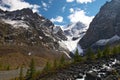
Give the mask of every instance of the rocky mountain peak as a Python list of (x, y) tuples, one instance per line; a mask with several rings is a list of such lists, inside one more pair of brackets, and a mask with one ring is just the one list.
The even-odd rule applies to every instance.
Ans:
[(24, 9), (13, 11), (9, 12), (9, 13), (18, 15), (22, 14), (20, 15), (33, 15), (33, 11), (29, 8), (24, 8)]
[(113, 0), (109, 2), (106, 2), (106, 4), (102, 6), (99, 12), (95, 17), (91, 23), (87, 32), (86, 31), (86, 35), (81, 39), (79, 43), (82, 47), (83, 48), (87, 48), (89, 47), (96, 42), (101, 39), (108, 39), (114, 36), (115, 35), (116, 35), (120, 36), (120, 31), (119, 33), (120, 29), (120, 26), (119, 28), (120, 24), (120, 7), (119, 3), (120, 5), (120, 0)]
[(69, 38), (70, 37), (74, 39), (78, 39), (80, 37), (81, 38), (85, 33), (87, 29), (87, 26), (84, 26), (86, 25), (80, 22), (75, 22), (77, 23), (72, 23), (70, 24), (65, 28), (64, 29), (65, 36), (66, 34)]
[[(8, 42), (12, 40), (14, 44), (18, 44), (19, 41), (20, 43), (21, 44), (27, 45), (30, 44), (28, 45), (41, 46), (38, 44), (43, 44), (41, 45), (46, 46), (52, 49), (56, 49), (56, 51), (59, 47), (59, 43), (58, 42), (62, 40), (67, 40), (66, 36), (64, 35), (62, 30), (55, 26), (54, 25), (50, 20), (45, 18), (45, 17), (38, 15), (40, 14), (35, 13), (30, 9), (29, 8), (25, 8), (25, 9), (13, 11), (5, 11), (5, 12), (1, 10), (0, 13), (0, 14), (4, 14), (5, 15), (0, 15), (0, 21), (4, 22), (4, 24), (8, 24), (11, 25), (6, 27), (11, 30), (8, 30), (10, 31), (8, 32), (13, 31), (11, 34), (5, 34), (4, 36), (13, 37), (9, 40), (8, 38)], [(56, 30), (53, 28), (58, 28), (58, 31), (54, 31)], [(5, 41), (1, 42), (4, 43), (4, 42)], [(2, 31), (1, 33), (3, 34)], [(14, 29), (12, 30), (10, 29)], [(57, 33), (54, 33), (55, 32)], [(21, 38), (23, 39), (20, 39)]]

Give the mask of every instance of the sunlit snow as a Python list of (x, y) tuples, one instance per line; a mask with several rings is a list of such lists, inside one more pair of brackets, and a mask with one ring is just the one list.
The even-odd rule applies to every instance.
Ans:
[(73, 41), (71, 38), (72, 37), (66, 37), (69, 39), (66, 41), (62, 41), (66, 46), (69, 50), (70, 51), (74, 53), (76, 50), (77, 48), (79, 52), (80, 53), (84, 52), (83, 51), (79, 45), (78, 47), (78, 43), (80, 39), (80, 38), (76, 40)]

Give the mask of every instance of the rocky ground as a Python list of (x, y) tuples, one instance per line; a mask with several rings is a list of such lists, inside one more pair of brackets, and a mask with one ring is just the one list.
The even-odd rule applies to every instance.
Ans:
[(49, 75), (45, 76), (45, 79), (40, 79), (40, 78), (37, 80), (119, 80), (120, 74), (120, 55), (119, 55), (112, 57), (108, 59), (101, 59), (93, 61), (90, 61), (90, 60), (84, 63), (77, 64), (75, 65), (71, 65), (69, 68), (58, 71), (57, 73), (53, 75)]

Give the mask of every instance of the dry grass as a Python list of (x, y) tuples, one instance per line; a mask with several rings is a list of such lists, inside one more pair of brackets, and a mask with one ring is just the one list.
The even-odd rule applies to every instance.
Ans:
[[(60, 55), (60, 53), (47, 49), (43, 47), (35, 47), (37, 46), (32, 47), (28, 47), (22, 46), (23, 47), (15, 46), (0, 46), (0, 70), (15, 69), (20, 67), (21, 66), (27, 67), (29, 64), (32, 58), (34, 58), (34, 59), (36, 66), (38, 66), (43, 67), (48, 60), (52, 62), (55, 58), (58, 59), (59, 59)], [(28, 54), (30, 51), (32, 54), (30, 57)]]

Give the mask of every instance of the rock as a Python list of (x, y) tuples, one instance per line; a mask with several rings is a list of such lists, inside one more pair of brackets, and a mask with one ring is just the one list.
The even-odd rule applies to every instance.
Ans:
[(80, 74), (76, 77), (80, 79), (83, 78), (83, 74), (79, 73)]
[(75, 23), (69, 24), (64, 30), (65, 35), (69, 36), (69, 38), (70, 36), (72, 40), (77, 40), (78, 38), (82, 38), (86, 31), (88, 27), (84, 24), (81, 22), (77, 22)]
[(116, 76), (112, 75), (111, 75), (107, 77), (103, 80), (118, 80), (118, 78)]
[(90, 72), (86, 73), (86, 75), (85, 80), (95, 80), (99, 77), (97, 77), (97, 73), (95, 72)]
[[(105, 5), (101, 7), (100, 11), (95, 17), (91, 23), (88, 30), (87, 31), (85, 35), (79, 42), (80, 46), (84, 49), (85, 49), (92, 46), (93, 44), (100, 40), (103, 42), (107, 42), (107, 40), (117, 35), (119, 38), (120, 34), (120, 26), (119, 28), (120, 24), (120, 7), (119, 3), (120, 5), (120, 0), (111, 0), (110, 2), (106, 2), (106, 4)], [(117, 42), (120, 43), (120, 41)]]
[[(62, 80), (80, 80), (78, 79), (85, 80), (118, 80), (118, 78), (120, 74), (120, 65), (119, 65), (116, 63), (115, 63), (114, 62), (119, 61), (118, 59), (117, 61), (115, 57), (111, 57), (111, 58), (106, 60), (106, 59), (103, 58), (102, 60), (100, 59), (101, 60), (96, 60), (96, 62), (92, 62), (92, 61), (89, 63), (88, 64), (84, 63), (80, 64), (82, 63), (77, 64), (73, 64), (69, 67), (63, 70), (58, 72), (57, 74), (57, 78), (59, 80), (59, 79)], [(113, 64), (112, 63), (115, 65), (110, 65), (108, 64)], [(54, 78), (56, 78), (55, 76), (53, 79), (50, 80), (54, 80)], [(117, 55), (118, 58), (120, 55)]]
[[(8, 44), (6, 42), (14, 44), (18, 44), (31, 45), (35, 45), (35, 46), (39, 44), (43, 44), (41, 45), (43, 46), (50, 49), (55, 49), (59, 51), (59, 48), (61, 48), (60, 44), (59, 46), (59, 41), (63, 40), (67, 40), (67, 38), (64, 34), (64, 33), (60, 27), (58, 27), (54, 26), (54, 25), (51, 21), (36, 13), (33, 13), (33, 11), (31, 9), (27, 8), (23, 9), (14, 11), (6, 11), (0, 10), (0, 36), (2, 36), (4, 34), (5, 43), (3, 40), (2, 44), (4, 43)], [(7, 25), (6, 32), (4, 27), (3, 31), (2, 28), (3, 27), (5, 26), (2, 26), (2, 22), (3, 23)], [(63, 49), (65, 48), (62, 48), (63, 52), (64, 50), (69, 51), (65, 49)]]

